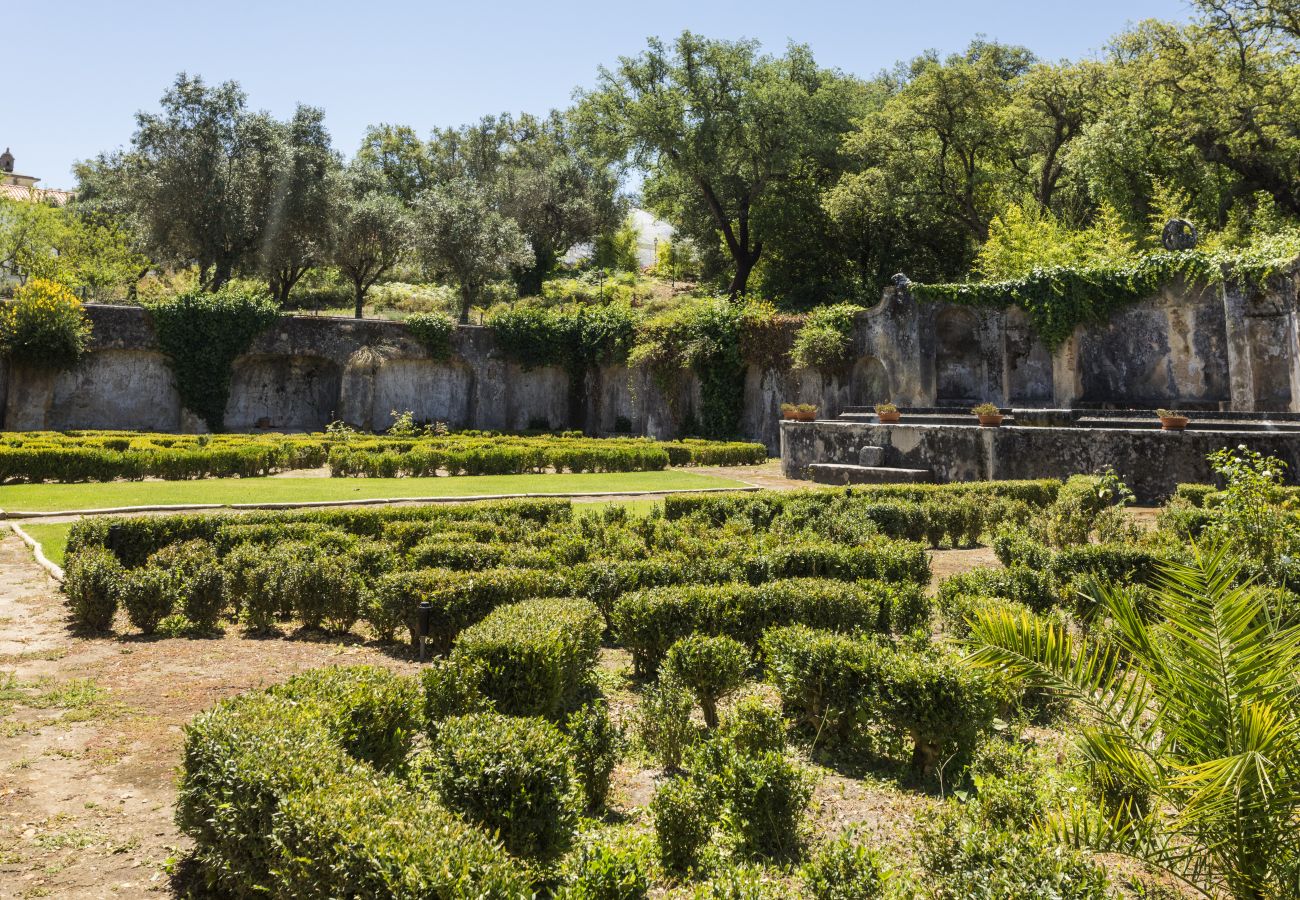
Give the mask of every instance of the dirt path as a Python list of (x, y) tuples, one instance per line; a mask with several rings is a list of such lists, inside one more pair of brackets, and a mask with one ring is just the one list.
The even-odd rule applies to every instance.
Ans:
[(249, 640), (231, 628), (224, 638), (208, 640), (77, 639), (66, 629), (61, 596), (21, 542), (8, 531), (0, 542), (0, 897), (136, 897), (170, 890), (164, 863), (186, 844), (171, 820), (183, 724), (221, 698), (282, 680), (301, 670), (334, 663), (374, 663), (402, 669), (416, 668), (373, 647), (281, 639)]

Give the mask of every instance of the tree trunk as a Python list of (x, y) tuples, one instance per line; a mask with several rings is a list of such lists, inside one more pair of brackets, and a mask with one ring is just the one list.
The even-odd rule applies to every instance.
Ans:
[(215, 264), (211, 280), (208, 285), (208, 290), (214, 293), (220, 291), (231, 279), (233, 272), (231, 263), (226, 259)]
[(366, 293), (366, 288), (360, 280), (354, 283), (354, 317), (360, 320), (363, 316), (363, 309)]
[(469, 325), (469, 315), (473, 300), (473, 292), (469, 287), (462, 285), (460, 291), (461, 295), (461, 299), (459, 315), (459, 324), (464, 325)]
[(752, 251), (740, 250), (732, 256), (736, 267), (733, 277), (729, 285), (728, 292), (733, 299), (746, 292), (748, 279), (759, 258), (762, 249), (757, 247)]

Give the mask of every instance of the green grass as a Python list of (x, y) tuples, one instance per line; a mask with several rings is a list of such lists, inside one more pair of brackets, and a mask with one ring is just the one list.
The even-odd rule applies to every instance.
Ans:
[(671, 469), (652, 472), (439, 477), (433, 478), (264, 478), (62, 484), (11, 485), (0, 487), (0, 509), (11, 511), (55, 511), (149, 505), (334, 502), (369, 499), (431, 497), (452, 498), (487, 494), (603, 492), (618, 493), (650, 490), (679, 490), (740, 487), (740, 481)]
[(21, 527), (35, 540), (40, 544), (45, 555), (49, 560), (60, 567), (64, 566), (66, 544), (68, 535), (73, 523), (39, 524), (21, 523)]

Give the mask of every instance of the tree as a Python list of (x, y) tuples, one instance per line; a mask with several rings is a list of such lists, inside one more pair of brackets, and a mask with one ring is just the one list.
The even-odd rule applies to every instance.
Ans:
[(329, 135), (324, 126), (324, 113), (320, 109), (300, 105), (286, 128), (284, 151), (274, 182), (274, 195), (259, 262), (259, 269), (267, 280), (273, 296), (282, 305), (286, 303), (293, 288), (306, 272), (328, 256), (331, 227), (330, 179), (341, 164), (331, 147)]
[(792, 177), (804, 163), (838, 153), (841, 138), (859, 108), (860, 84), (835, 72), (817, 67), (807, 47), (792, 44), (781, 58), (759, 54), (757, 43), (714, 41), (684, 31), (671, 48), (652, 38), (646, 52), (635, 58), (622, 58), (615, 70), (601, 68), (596, 89), (581, 94), (578, 115), (589, 143), (608, 158), (630, 162), (648, 172), (644, 194), (652, 206), (704, 249), (723, 242), (732, 268), (728, 289), (733, 296), (745, 292), (751, 273), (762, 257), (767, 237), (766, 222), (781, 211), (772, 199), (773, 187)]
[(500, 214), (477, 184), (467, 179), (458, 178), (425, 192), (416, 204), (415, 214), (419, 225), (418, 249), (426, 267), (436, 275), (455, 279), (460, 293), (459, 322), (468, 323), (470, 308), (481, 299), (488, 283), (508, 276), (513, 268), (527, 267), (532, 261), (532, 254), (522, 233), (514, 221)]
[(59, 207), (36, 200), (21, 201), (4, 198), (0, 200), (0, 269), (17, 277), (23, 284), (30, 276), (58, 281), (90, 298), (111, 298), (134, 283), (148, 266), (148, 260), (132, 250), (128, 235), (114, 221), (75, 207)]
[(1087, 596), (1115, 625), (1109, 640), (1079, 639), (1062, 624), (1002, 609), (977, 612), (971, 638), (975, 651), (971, 661), (1067, 696), (1087, 716), (1078, 727), (1081, 752), (1099, 778), (1129, 796), (1129, 800), (1081, 802), (1050, 823), (1060, 838), (1079, 847), (1134, 857), (1166, 871), (1208, 896), (1225, 893), (1240, 900), (1293, 896), (1300, 870), (1300, 722), (1300, 626), (1285, 627), (1270, 608), (1264, 592), (1242, 581), (1223, 549), (1201, 549), (1190, 564), (1165, 563), (1154, 578), (1153, 607), (1140, 609), (1132, 592), (1092, 584)]
[(432, 162), (426, 146), (412, 128), (383, 124), (368, 128), (357, 155), (357, 161), (366, 165), (381, 175), (387, 190), (408, 205), (414, 202), (417, 196), (434, 183)]
[(401, 201), (385, 190), (381, 173), (363, 162), (355, 161), (349, 168), (332, 179), (330, 184), (332, 234), (330, 259), (353, 286), (355, 318), (361, 318), (367, 292), (410, 251), (413, 233), (410, 214)]
[(210, 88), (199, 78), (181, 74), (162, 98), (160, 113), (137, 113), (137, 130), (122, 172), (128, 179), (118, 188), (130, 194), (129, 204), (146, 232), (150, 255), (162, 261), (198, 266), (201, 282), (208, 290), (218, 290), (242, 268), (254, 269), (256, 252), (263, 246), (275, 199), (275, 184), (284, 154), (284, 128), (267, 114), (248, 112), (245, 94), (234, 81)]
[(617, 176), (612, 165), (584, 152), (572, 133), (572, 126), (562, 113), (554, 111), (544, 118), (530, 115), (487, 117), (475, 125), (435, 132), (428, 145), (435, 179), (442, 184), (461, 177), (473, 181), (480, 191), (490, 196), (497, 211), (517, 224), (533, 253), (528, 265), (514, 267), (513, 276), (521, 294), (539, 294), (543, 280), (570, 247), (592, 241), (596, 236), (618, 226), (625, 209), (617, 197)]

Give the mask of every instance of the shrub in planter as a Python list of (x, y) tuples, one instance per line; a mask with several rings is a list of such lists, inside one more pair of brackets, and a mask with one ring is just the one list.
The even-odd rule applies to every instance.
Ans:
[(665, 674), (646, 688), (637, 709), (635, 722), (637, 735), (643, 746), (652, 754), (663, 769), (671, 771), (680, 767), (687, 750), (698, 738), (697, 727), (691, 720), (693, 701), (689, 690), (669, 675)]
[(717, 704), (719, 700), (729, 695), (743, 684), (745, 674), (752, 662), (749, 652), (743, 645), (731, 638), (723, 636), (713, 637), (696, 634), (679, 640), (670, 647), (665, 658), (667, 671), (691, 691), (700, 705), (708, 728), (716, 728), (718, 724)]
[(610, 717), (607, 704), (600, 698), (579, 708), (569, 715), (565, 723), (565, 730), (570, 743), (574, 769), (584, 798), (586, 811), (595, 812), (604, 807), (608, 793), (611, 776), (621, 757), (626, 741), (622, 730)]
[(887, 896), (888, 871), (879, 855), (862, 844), (851, 829), (823, 845), (801, 870), (805, 891), (810, 900), (876, 900)]
[(494, 700), (501, 711), (516, 715), (540, 715), (555, 719), (574, 706), (590, 682), (604, 624), (597, 607), (587, 601), (568, 599), (533, 599), (502, 607), (461, 633), (454, 644), (452, 659), (480, 663), (484, 666), (483, 693)]
[(684, 776), (676, 776), (659, 785), (650, 803), (650, 811), (654, 825), (656, 846), (661, 864), (670, 872), (679, 873), (688, 872), (698, 865), (701, 852), (711, 839), (717, 816), (716, 801), (709, 791), (692, 779)]
[(578, 800), (572, 780), (568, 742), (556, 727), (542, 719), (481, 713), (449, 719), (442, 723), (432, 757), (430, 780), (444, 803), (487, 828), (496, 831), (509, 851), (524, 857), (550, 858), (570, 844), (577, 821)]
[(637, 835), (608, 841), (595, 841), (584, 844), (565, 862), (561, 872), (562, 881), (555, 893), (555, 900), (645, 900), (649, 895), (653, 848), (652, 842), (644, 836)]
[(91, 547), (69, 556), (62, 588), (75, 627), (96, 631), (111, 630), (126, 572), (114, 555), (103, 548)]
[(172, 576), (169, 572), (153, 567), (145, 567), (127, 572), (122, 582), (121, 598), (131, 625), (147, 636), (153, 634), (162, 620), (172, 612), (174, 597)]

